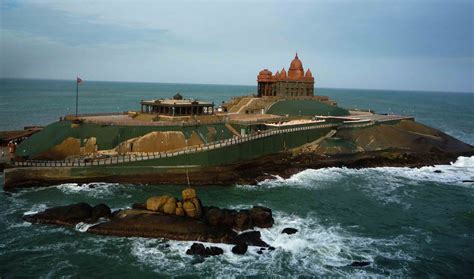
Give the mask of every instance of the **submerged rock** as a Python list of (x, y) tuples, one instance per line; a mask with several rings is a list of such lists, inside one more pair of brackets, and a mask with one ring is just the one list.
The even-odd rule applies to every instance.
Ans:
[(298, 232), (298, 230), (294, 228), (284, 228), (281, 233), (282, 234), (289, 234), (287, 235), (296, 234), (294, 233)]
[(355, 267), (364, 267), (370, 265), (371, 263), (367, 261), (355, 261), (351, 263), (350, 266)]
[(237, 235), (236, 239), (236, 243), (239, 244), (245, 244), (249, 246), (269, 247), (271, 246), (269, 245), (261, 239), (261, 233), (258, 231), (251, 231), (249, 232), (245, 232), (238, 235)]
[(231, 251), (233, 252), (231, 253), (242, 255), (246, 253), (248, 248), (248, 245), (242, 242), (234, 246)]
[(220, 255), (224, 253), (224, 252), (221, 248), (212, 246), (210, 247), (206, 247), (202, 244), (198, 243), (194, 243), (186, 252), (187, 255), (198, 255), (202, 257), (206, 257)]

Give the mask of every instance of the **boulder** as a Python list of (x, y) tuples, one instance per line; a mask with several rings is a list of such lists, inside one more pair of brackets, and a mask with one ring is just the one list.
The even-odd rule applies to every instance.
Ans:
[(176, 199), (172, 198), (174, 199), (170, 199), (164, 204), (163, 208), (163, 212), (167, 214), (175, 214), (176, 212)]
[(198, 243), (194, 243), (186, 252), (187, 255), (197, 255), (203, 257), (207, 257), (212, 256), (219, 255), (223, 254), (223, 250), (220, 248), (212, 246), (210, 247), (206, 247), (202, 244)]
[(183, 208), (186, 214), (186, 216), (193, 218), (196, 218), (197, 216), (196, 208), (195, 208), (194, 204), (190, 201), (184, 201), (183, 204)]
[(235, 210), (227, 209), (223, 209), (223, 218), (221, 226), (222, 225), (227, 227), (231, 227), (230, 228), (234, 226), (234, 219), (236, 211)]
[(274, 222), (271, 209), (265, 207), (259, 206), (255, 206), (249, 210), (249, 213), (252, 221), (255, 226), (262, 228), (269, 228), (273, 226)]
[(146, 202), (146, 206), (147, 210), (154, 211), (160, 211), (166, 202), (171, 199), (175, 201), (176, 203), (176, 199), (167, 195), (162, 195), (164, 196), (156, 196), (148, 198)]
[(176, 207), (175, 211), (175, 215), (180, 216), (184, 216), (186, 215), (184, 209), (181, 207)]
[(237, 235), (235, 240), (236, 244), (245, 244), (249, 246), (269, 247), (271, 246), (262, 240), (261, 239), (261, 235), (259, 231), (251, 231), (249, 232), (245, 232), (238, 235)]
[(30, 222), (43, 223), (57, 224), (66, 225), (74, 225), (80, 222), (85, 222), (92, 217), (92, 206), (86, 203), (78, 203), (70, 205), (55, 207), (47, 209), (45, 211), (32, 215), (24, 215), (23, 219)]
[(202, 215), (202, 206), (201, 201), (197, 198), (195, 197), (191, 199), (192, 204), (193, 203), (196, 210), (196, 215), (197, 217), (201, 217)]
[(204, 209), (205, 213), (204, 217), (208, 224), (209, 224), (212, 226), (217, 226), (222, 224), (224, 219), (224, 211), (216, 207), (208, 207)]
[(244, 243), (241, 242), (234, 246), (231, 251), (233, 252), (231, 253), (242, 255), (246, 253), (248, 248), (248, 245)]
[(112, 214), (110, 207), (105, 204), (102, 203), (97, 205), (92, 208), (91, 218), (90, 218), (93, 223), (97, 221), (100, 218), (109, 218), (113, 215)]
[(187, 188), (182, 191), (182, 197), (183, 201), (185, 201), (193, 198), (197, 198), (197, 196), (195, 190), (192, 188)]
[(252, 221), (250, 216), (247, 211), (240, 211), (234, 215), (234, 224), (233, 228), (238, 231), (242, 231), (250, 229), (254, 228), (253, 227)]
[(289, 234), (287, 235), (296, 234), (294, 233), (298, 232), (298, 230), (293, 228), (284, 228), (281, 233), (284, 234)]

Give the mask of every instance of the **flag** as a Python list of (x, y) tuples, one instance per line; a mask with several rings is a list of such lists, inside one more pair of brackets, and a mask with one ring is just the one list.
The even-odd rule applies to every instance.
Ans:
[(81, 78), (77, 77), (77, 84), (79, 84), (83, 82), (83, 80)]

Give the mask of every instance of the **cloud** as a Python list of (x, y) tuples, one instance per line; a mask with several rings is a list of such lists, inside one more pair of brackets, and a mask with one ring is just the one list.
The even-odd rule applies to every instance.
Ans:
[(297, 49), (305, 67), (310, 67), (317, 78), (317, 85), (327, 87), (344, 87), (472, 91), (473, 32), (472, 28), (472, 2), (466, 1), (439, 2), (435, 1), (372, 2), (362, 1), (264, 2), (202, 1), (193, 2), (183, 1), (170, 2), (142, 0), (134, 1), (38, 1), (17, 2), (1, 6), (1, 22), (2, 40), (1, 44), (2, 76), (66, 78), (80, 71), (88, 79), (233, 84), (255, 84), (256, 75), (261, 68), (268, 68), (274, 71), (288, 65)]
[(120, 26), (97, 21), (92, 17), (84, 16), (80, 16), (67, 12), (60, 12), (49, 7), (43, 4), (29, 4), (12, 7), (2, 12), (2, 29), (27, 34), (33, 36), (46, 37), (53, 41), (57, 41), (65, 44), (74, 45), (85, 45), (105, 43), (126, 43), (136, 41), (148, 41), (159, 42), (165, 40), (170, 40), (167, 37), (167, 30), (155, 28), (143, 28), (127, 26)]

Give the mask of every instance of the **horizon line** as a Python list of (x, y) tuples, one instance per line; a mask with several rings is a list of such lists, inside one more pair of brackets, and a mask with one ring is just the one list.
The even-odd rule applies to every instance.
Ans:
[[(409, 92), (432, 93), (450, 93), (469, 94), (473, 94), (474, 91), (456, 91), (458, 90), (451, 91), (431, 90), (409, 89), (398, 89), (376, 88), (360, 88), (338, 87), (319, 87), (320, 89), (333, 89), (356, 90), (361, 90), (374, 91), (381, 90), (388, 91)], [(248, 86), (257, 87), (257, 85), (243, 84), (234, 84), (212, 83), (203, 83), (181, 82), (168, 82), (146, 81), (131, 81), (127, 80), (123, 81), (111, 80), (93, 80), (83, 79), (84, 82), (105, 82), (128, 83), (140, 83), (163, 84), (174, 84), (197, 85), (202, 85), (225, 86)], [(59, 78), (40, 78), (18, 77), (0, 77), (0, 80), (10, 79), (13, 80), (29, 80), (52, 81), (76, 81), (76, 78), (67, 79)], [(315, 87), (316, 90), (318, 87)]]

